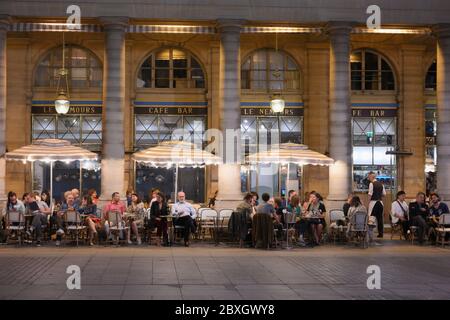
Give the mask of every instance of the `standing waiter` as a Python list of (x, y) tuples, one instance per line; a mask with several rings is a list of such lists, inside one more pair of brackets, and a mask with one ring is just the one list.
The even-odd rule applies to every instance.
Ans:
[(376, 179), (376, 175), (374, 172), (370, 172), (368, 176), (368, 180), (370, 181), (368, 194), (369, 204), (369, 216), (375, 216), (377, 221), (378, 238), (383, 238), (383, 231), (384, 227), (383, 220), (383, 216), (384, 208), (382, 200), (385, 195), (386, 197), (386, 192), (383, 184)]

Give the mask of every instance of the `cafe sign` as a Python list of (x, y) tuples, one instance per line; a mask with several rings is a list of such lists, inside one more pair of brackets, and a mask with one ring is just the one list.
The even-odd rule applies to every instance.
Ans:
[(134, 113), (137, 114), (164, 115), (183, 115), (187, 116), (202, 115), (207, 115), (207, 102), (149, 102), (135, 101), (134, 106)]
[(397, 115), (397, 109), (365, 109), (353, 108), (352, 111), (352, 117), (381, 117), (379, 118), (386, 117), (396, 117)]
[[(77, 105), (76, 105), (71, 105), (67, 114), (101, 114), (102, 112), (102, 107), (100, 106)], [(33, 105), (32, 108), (32, 113), (35, 114), (57, 114), (57, 113), (54, 106), (46, 105), (48, 106), (38, 105)]]
[[(278, 114), (273, 112), (270, 107), (241, 107), (241, 115), (244, 116), (277, 116)], [(284, 111), (281, 114), (281, 116), (302, 116), (304, 115), (303, 108), (299, 108), (285, 107)]]

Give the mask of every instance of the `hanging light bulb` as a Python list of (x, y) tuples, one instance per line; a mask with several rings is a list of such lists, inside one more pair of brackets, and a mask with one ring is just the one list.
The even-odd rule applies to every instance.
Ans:
[(284, 111), (285, 105), (285, 100), (279, 95), (275, 95), (271, 97), (270, 106), (273, 113), (281, 113)]
[[(63, 34), (62, 60), (62, 67), (59, 71), (58, 75), (57, 90), (57, 97), (55, 101), (55, 109), (58, 114), (67, 114), (70, 108), (69, 94), (68, 75), (68, 71), (65, 67), (65, 49), (64, 32)], [(65, 90), (60, 81), (64, 82)]]

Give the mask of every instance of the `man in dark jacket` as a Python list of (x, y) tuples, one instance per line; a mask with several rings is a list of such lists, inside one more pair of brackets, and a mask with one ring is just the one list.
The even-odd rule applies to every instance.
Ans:
[(419, 192), (416, 196), (416, 201), (409, 204), (409, 220), (411, 225), (418, 227), (418, 232), (419, 244), (423, 244), (424, 240), (424, 236), (428, 231), (428, 226), (426, 222), (428, 211), (428, 206), (425, 202), (425, 195), (423, 192)]

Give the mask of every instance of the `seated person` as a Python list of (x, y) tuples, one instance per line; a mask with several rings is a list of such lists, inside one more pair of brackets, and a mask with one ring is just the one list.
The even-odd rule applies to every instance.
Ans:
[(288, 211), (295, 214), (296, 218), (295, 228), (297, 232), (299, 237), (298, 240), (298, 245), (303, 247), (307, 245), (304, 239), (304, 236), (308, 228), (308, 224), (303, 213), (302, 209), (300, 205), (300, 197), (296, 194), (291, 197), (291, 198), (287, 208)]
[(402, 226), (403, 234), (405, 238), (406, 239), (409, 229), (408, 212), (409, 208), (408, 205), (405, 200), (407, 194), (403, 191), (399, 191), (396, 197), (396, 201), (393, 202), (391, 206), (391, 214), (392, 224), (399, 224)]
[(173, 205), (172, 210), (172, 215), (176, 217), (175, 224), (179, 225), (184, 226), (183, 233), (184, 231), (184, 242), (186, 247), (190, 246), (189, 245), (190, 232), (195, 232), (196, 228), (196, 224), (195, 220), (197, 215), (196, 216), (196, 211), (191, 204), (186, 201), (184, 192), (180, 191), (177, 195), (178, 201)]
[(409, 203), (409, 222), (411, 226), (416, 226), (418, 231), (418, 236), (419, 244), (424, 244), (424, 237), (426, 233), (427, 235), (428, 230), (428, 226), (426, 222), (428, 212), (429, 208), (425, 201), (426, 196), (423, 192), (419, 192), (416, 196), (416, 201)]
[(73, 192), (66, 192), (65, 195), (65, 202), (61, 205), (60, 210), (61, 211), (57, 212), (56, 219), (57, 230), (56, 235), (56, 246), (59, 246), (61, 241), (62, 235), (64, 235), (64, 215), (67, 210), (74, 210), (79, 212), (80, 210), (79, 204), (75, 202), (75, 199), (72, 193)]
[[(347, 216), (349, 221), (347, 231), (347, 235), (348, 239), (351, 231), (354, 226), (354, 220), (353, 220), (356, 213), (357, 212), (365, 212), (366, 216), (367, 214), (367, 210), (365, 206), (362, 203), (359, 197), (360, 196), (353, 196), (350, 202), (350, 205)], [(373, 239), (373, 229), (368, 228), (368, 232), (370, 241), (374, 240)]]
[(325, 216), (326, 210), (325, 206), (321, 200), (321, 196), (316, 192), (311, 192), (309, 197), (309, 201), (306, 206), (306, 215), (308, 222), (311, 227), (312, 233), (315, 241), (315, 245), (319, 245), (321, 238), (323, 229), (325, 226)]
[(26, 201), (29, 214), (33, 215), (33, 219), (31, 225), (27, 233), (30, 237), (34, 230), (36, 233), (36, 245), (40, 246), (41, 239), (42, 233), (42, 226), (46, 226), (48, 222), (48, 215), (50, 215), (50, 209), (47, 204), (43, 201), (41, 201), (39, 196), (33, 193), (34, 194), (27, 194)]
[[(435, 228), (438, 227), (439, 223), (439, 219), (440, 215), (450, 213), (448, 206), (443, 202), (441, 202), (440, 196), (436, 193), (431, 193), (429, 197), (430, 199), (429, 215), (427, 221), (429, 227), (431, 232), (430, 233), (430, 240), (433, 242), (437, 241), (436, 240), (436, 235)], [(447, 233), (445, 241), (446, 240), (447, 240), (448, 235)]]
[(244, 242), (248, 235), (248, 231), (252, 225), (252, 221), (253, 209), (255, 198), (252, 193), (247, 193), (244, 198), (242, 202), (237, 206), (236, 211), (241, 214), (241, 223), (238, 228), (239, 232), (240, 247), (243, 247)]
[(169, 216), (169, 209), (164, 195), (161, 191), (157, 191), (155, 198), (151, 205), (150, 212), (150, 228), (157, 227), (157, 235), (156, 246), (161, 246), (160, 241), (161, 235), (163, 238), (163, 245), (167, 246), (169, 245), (168, 232), (167, 219), (160, 216)]
[(344, 216), (347, 217), (348, 215), (349, 208), (351, 207), (351, 201), (353, 197), (353, 194), (348, 194), (348, 197), (346, 202), (344, 203), (343, 208)]
[(276, 217), (275, 214), (275, 210), (273, 206), (269, 201), (270, 201), (270, 195), (267, 193), (263, 193), (261, 199), (262, 197), (263, 202), (256, 207), (256, 214), (266, 214), (270, 215), (274, 218)]
[(138, 227), (143, 227), (145, 215), (144, 217), (145, 211), (144, 204), (136, 193), (131, 193), (131, 200), (130, 204), (127, 209), (126, 218), (129, 223), (130, 227), (130, 232), (128, 232), (128, 243), (131, 244), (131, 231), (136, 235), (137, 242), (139, 246), (142, 243), (141, 238), (138, 232)]
[(274, 229), (278, 229), (278, 237), (282, 236), (283, 223), (284, 221), (283, 212), (285, 209), (282, 204), (282, 199), (278, 197), (275, 197), (273, 201), (274, 203), (275, 214), (274, 223)]
[(83, 197), (82, 204), (80, 209), (80, 213), (82, 213), (87, 216), (85, 219), (85, 224), (86, 224), (88, 228), (89, 238), (89, 242), (90, 246), (93, 246), (93, 240), (97, 233), (96, 224), (100, 224), (101, 220), (101, 219), (97, 217), (97, 205), (93, 203), (93, 200), (91, 196), (87, 195)]
[(119, 220), (121, 217), (121, 221), (118, 222), (121, 223), (125, 223), (123, 220), (123, 216), (126, 209), (124, 203), (120, 200), (120, 196), (119, 192), (114, 192), (112, 195), (112, 199), (110, 203), (106, 204), (103, 208), (103, 219), (104, 223), (103, 223), (105, 230), (107, 238), (108, 239), (110, 235), (110, 231), (109, 214), (114, 214), (118, 212), (120, 215)]

